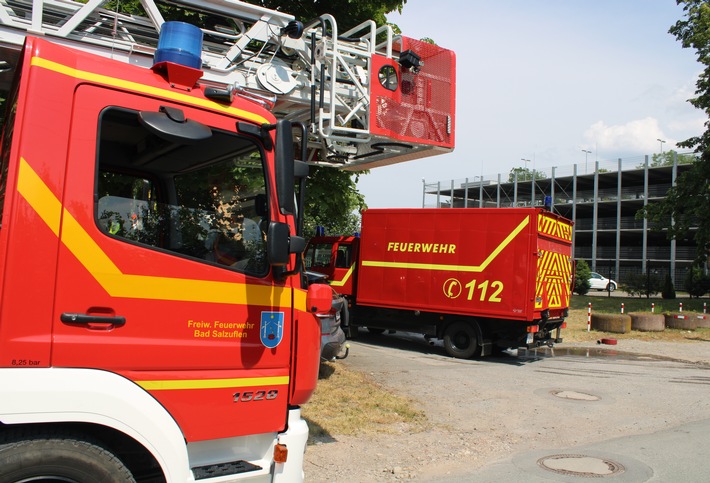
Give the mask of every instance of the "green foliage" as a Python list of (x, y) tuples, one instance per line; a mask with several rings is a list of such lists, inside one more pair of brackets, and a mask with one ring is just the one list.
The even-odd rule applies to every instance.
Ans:
[(667, 273), (665, 278), (663, 287), (662, 292), (662, 299), (675, 299), (676, 297), (675, 289), (673, 283), (670, 273)]
[(306, 198), (304, 232), (307, 237), (314, 235), (316, 226), (323, 226), (327, 235), (348, 235), (360, 230), (360, 211), (366, 208), (363, 195), (356, 191), (356, 184), (360, 173), (352, 173), (328, 167), (312, 167), (306, 188)]
[[(656, 153), (652, 155), (649, 165), (650, 168), (669, 166), (674, 166), (674, 160), (677, 159), (677, 164), (690, 164), (696, 161), (696, 157), (694, 155), (684, 154), (679, 154), (674, 150), (670, 150), (662, 153)], [(642, 169), (646, 166), (644, 162), (635, 166), (638, 169)]]
[(645, 273), (634, 273), (626, 276), (624, 284), (622, 284), (621, 288), (630, 295), (640, 297), (645, 295), (648, 296), (654, 295), (661, 291), (662, 288), (660, 279), (656, 276)]
[(249, 3), (289, 13), (304, 23), (323, 14), (332, 14), (336, 19), (340, 33), (358, 25), (366, 20), (373, 19), (378, 26), (386, 23), (386, 14), (393, 11), (401, 12), (406, 0), (314, 0), (307, 2), (288, 2), (281, 0), (245, 0)]
[(580, 295), (584, 295), (590, 290), (590, 286), (591, 270), (589, 266), (586, 261), (582, 260), (578, 260), (576, 264), (575, 277), (575, 283), (574, 292)]
[(548, 178), (545, 173), (541, 171), (537, 170), (531, 170), (527, 168), (518, 167), (511, 170), (509, 174), (508, 182), (514, 182), (516, 178), (516, 172), (517, 174), (517, 181), (520, 182), (525, 181), (529, 181), (533, 180), (533, 174), (535, 180), (540, 180)]
[[(281, 0), (244, 0), (248, 3), (291, 14), (304, 23), (324, 14), (332, 14), (336, 19), (340, 34), (370, 19), (374, 20), (378, 26), (386, 24), (386, 14), (395, 11), (401, 12), (407, 0), (314, 0), (310, 2), (288, 2)], [(209, 23), (211, 17), (207, 14), (201, 14), (165, 3), (159, 3), (158, 8), (166, 20), (177, 20), (195, 24)], [(104, 8), (113, 11), (117, 10), (122, 13), (134, 15), (147, 16), (139, 0), (111, 0), (105, 4)], [(340, 12), (348, 12), (341, 16)]]
[[(697, 261), (701, 262), (707, 259), (710, 240), (710, 121), (705, 121), (706, 131), (701, 135), (681, 142), (677, 146), (693, 149), (698, 156), (698, 161), (693, 164), (691, 169), (679, 176), (676, 185), (669, 190), (666, 198), (658, 203), (650, 204), (645, 208), (644, 215), (667, 230), (669, 238), (679, 239), (688, 236), (692, 227), (696, 227), (693, 237), (698, 246)], [(696, 49), (698, 61), (705, 66), (696, 83), (696, 97), (689, 100), (692, 105), (701, 110), (710, 118), (710, 4), (705, 0), (676, 0), (684, 9), (684, 19), (678, 21), (669, 30), (684, 47)]]
[(649, 166), (652, 167), (673, 166), (675, 158), (678, 164), (692, 164), (695, 160), (695, 156), (686, 154), (678, 154), (675, 150), (670, 150), (663, 153), (659, 153), (653, 154), (652, 159)]
[(686, 275), (684, 282), (684, 287), (691, 297), (695, 297), (697, 298), (702, 296), (710, 290), (710, 276), (706, 275), (700, 266), (693, 266)]

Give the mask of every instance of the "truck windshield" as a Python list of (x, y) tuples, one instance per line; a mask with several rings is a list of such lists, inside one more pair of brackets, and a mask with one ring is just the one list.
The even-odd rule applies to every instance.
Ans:
[(266, 188), (261, 149), (248, 138), (214, 129), (212, 137), (200, 143), (188, 145), (173, 143), (157, 138), (148, 132), (137, 122), (137, 112), (120, 109), (108, 109), (102, 114), (99, 144), (96, 217), (98, 225), (107, 235), (219, 266), (257, 276), (265, 276), (268, 270), (265, 235), (268, 219)]
[(325, 244), (314, 244), (309, 246), (304, 258), (305, 268), (308, 269), (321, 267), (319, 268), (329, 267), (331, 262), (332, 250), (332, 243)]

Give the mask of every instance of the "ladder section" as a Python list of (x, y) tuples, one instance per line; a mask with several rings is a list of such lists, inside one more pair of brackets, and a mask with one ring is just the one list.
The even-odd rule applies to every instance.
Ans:
[[(336, 19), (327, 14), (302, 25), (291, 15), (234, 0), (180, 0), (168, 2), (141, 0), (142, 14), (131, 15), (105, 9), (106, 0), (89, 0), (85, 3), (71, 0), (0, 0), (0, 70), (11, 71), (26, 35), (42, 35), (58, 43), (136, 65), (150, 67), (158, 44), (158, 35), (165, 20), (160, 8), (167, 6), (179, 7), (192, 13), (191, 20), (203, 31), (202, 82), (210, 85), (231, 86), (236, 93), (270, 108), (276, 117), (304, 123), (308, 128), (309, 161), (349, 168), (392, 156), (392, 150), (418, 151), (428, 147), (426, 141), (420, 146), (409, 143), (392, 143), (390, 130), (378, 129), (385, 134), (373, 135), (373, 113), (382, 111), (382, 107), (373, 105), (373, 84), (377, 84), (378, 72), (373, 70), (373, 59), (396, 64), (400, 51), (393, 51), (393, 45), (402, 45), (401, 38), (393, 36), (390, 26), (377, 28), (374, 21), (367, 21), (348, 31), (339, 33)], [(11, 74), (0, 74), (0, 87), (5, 87), (11, 79)]]

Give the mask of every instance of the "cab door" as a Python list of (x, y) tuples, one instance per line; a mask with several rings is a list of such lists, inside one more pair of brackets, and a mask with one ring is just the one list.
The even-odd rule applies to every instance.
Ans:
[[(75, 94), (65, 189), (61, 201), (62, 215), (54, 316), (52, 366), (94, 368), (124, 375), (157, 398), (179, 423), (188, 441), (193, 441), (283, 430), (287, 408), (292, 320), (290, 288), (272, 282), (266, 261), (263, 222), (268, 221), (269, 190), (262, 147), (253, 139), (235, 133), (235, 119), (189, 105), (150, 98), (91, 85), (79, 85)], [(209, 137), (189, 144), (157, 134), (144, 120), (167, 113), (185, 118)]]

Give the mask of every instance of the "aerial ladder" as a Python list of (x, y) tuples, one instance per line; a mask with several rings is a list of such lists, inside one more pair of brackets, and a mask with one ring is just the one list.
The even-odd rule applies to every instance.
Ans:
[[(12, 79), (12, 73), (26, 35), (44, 36), (56, 43), (149, 68), (158, 45), (158, 36), (165, 19), (159, 6), (176, 6), (195, 13), (203, 35), (202, 72), (200, 83), (228, 91), (230, 95), (242, 96), (270, 109), (276, 117), (302, 123), (305, 127), (308, 162), (348, 170), (362, 170), (449, 152), (454, 148), (455, 116), (455, 56), (453, 52), (430, 43), (394, 34), (390, 25), (378, 27), (372, 19), (344, 32), (339, 32), (336, 20), (332, 15), (324, 15), (303, 24), (289, 14), (234, 0), (181, 0), (161, 3), (154, 0), (139, 0), (146, 15), (130, 15), (105, 8), (106, 0), (89, 0), (84, 3), (71, 0), (0, 0), (0, 89), (6, 89)], [(188, 82), (184, 89), (195, 87)]]

